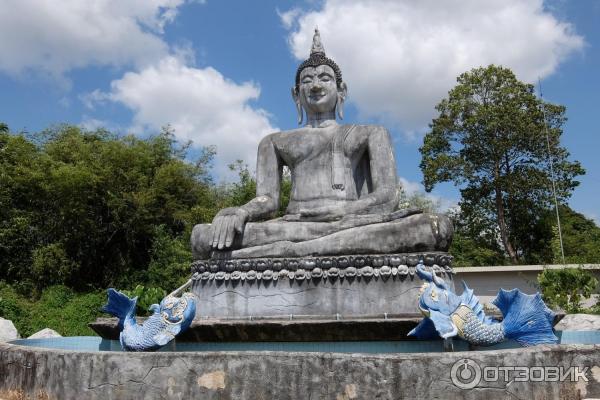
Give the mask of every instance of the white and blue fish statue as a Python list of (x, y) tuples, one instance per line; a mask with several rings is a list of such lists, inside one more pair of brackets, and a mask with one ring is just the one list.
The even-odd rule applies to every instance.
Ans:
[(185, 293), (180, 297), (175, 296), (192, 282), (188, 281), (185, 285), (168, 295), (158, 304), (151, 305), (149, 309), (153, 314), (144, 321), (141, 325), (137, 323), (135, 314), (137, 302), (137, 297), (131, 298), (112, 288), (108, 289), (108, 302), (101, 310), (119, 318), (120, 340), (122, 349), (126, 351), (154, 351), (167, 344), (191, 325), (196, 312), (195, 296), (191, 293)]
[(551, 344), (559, 342), (552, 329), (555, 313), (546, 306), (539, 293), (528, 295), (516, 289), (508, 291), (501, 288), (493, 303), (503, 314), (502, 322), (496, 321), (485, 315), (483, 307), (478, 299), (463, 281), (463, 293), (458, 296), (447, 283), (433, 272), (426, 271), (423, 265), (419, 264), (416, 269), (417, 273), (425, 282), (422, 287), (418, 299), (419, 308), (425, 318), (408, 334), (423, 339), (431, 339), (437, 337), (447, 339), (457, 336), (474, 345), (483, 346), (492, 345), (508, 339), (515, 340), (523, 346), (542, 344)]

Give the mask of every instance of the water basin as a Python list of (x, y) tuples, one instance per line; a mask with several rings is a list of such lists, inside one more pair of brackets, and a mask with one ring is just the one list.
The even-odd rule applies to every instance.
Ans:
[[(416, 340), (409, 340), (405, 341), (336, 341), (280, 342), (269, 341), (259, 342), (179, 342), (175, 341), (160, 349), (159, 352), (199, 352), (232, 351), (238, 352), (249, 351), (306, 352), (331, 353), (357, 353), (378, 354), (401, 353), (432, 353), (444, 351), (443, 342), (439, 340), (422, 341)], [(21, 339), (10, 342), (12, 344), (31, 347), (92, 352), (93, 351), (122, 351), (119, 341), (92, 336), (82, 336), (78, 337), (69, 337), (34, 339)], [(600, 344), (600, 331), (556, 331), (560, 344)], [(511, 349), (522, 347), (516, 342), (510, 340), (493, 346), (481, 347), (475, 347), (462, 340), (453, 340), (454, 351), (485, 350)]]

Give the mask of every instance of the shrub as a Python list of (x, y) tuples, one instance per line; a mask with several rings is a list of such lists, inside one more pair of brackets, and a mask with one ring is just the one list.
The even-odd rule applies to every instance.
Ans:
[(538, 278), (544, 300), (550, 307), (559, 307), (569, 313), (577, 313), (583, 311), (582, 302), (583, 299), (591, 297), (596, 290), (598, 285), (598, 281), (590, 272), (580, 268), (566, 268), (564, 269), (545, 269)]
[(93, 335), (94, 333), (87, 325), (103, 314), (99, 310), (106, 300), (105, 292), (76, 293), (64, 286), (53, 286), (46, 289), (42, 292), (38, 301), (32, 301), (17, 293), (13, 287), (4, 284), (0, 286), (0, 317), (12, 320), (22, 337), (26, 337), (44, 328), (50, 328), (65, 336)]
[(65, 284), (73, 274), (77, 274), (77, 264), (68, 257), (62, 243), (54, 243), (52, 244), (35, 249), (33, 253), (32, 272), (33, 278), (39, 288), (45, 287), (49, 285)]
[(162, 299), (167, 295), (166, 291), (160, 288), (154, 287), (146, 287), (142, 285), (137, 285), (134, 289), (130, 291), (126, 290), (123, 291), (127, 296), (132, 297), (137, 297), (137, 313), (141, 315), (148, 315), (149, 307), (153, 304), (159, 304)]
[(151, 259), (148, 269), (148, 286), (161, 287), (171, 291), (179, 287), (189, 279), (190, 275), (190, 261), (192, 258), (190, 247), (187, 240), (184, 243), (183, 239), (171, 237), (165, 225), (160, 225), (155, 230), (155, 238), (151, 252)]

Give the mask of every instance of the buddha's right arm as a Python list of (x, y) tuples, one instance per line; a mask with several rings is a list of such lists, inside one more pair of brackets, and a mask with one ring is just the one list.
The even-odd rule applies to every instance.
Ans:
[(261, 141), (258, 152), (257, 163), (257, 190), (256, 197), (241, 207), (231, 207), (221, 210), (215, 217), (211, 226), (210, 241), (212, 247), (220, 250), (230, 248), (233, 243), (236, 234), (242, 234), (246, 221), (255, 221), (268, 218), (275, 214), (279, 206), (279, 195), (282, 164), (269, 135)]
[(272, 140), (273, 134), (271, 134), (261, 140), (258, 148), (256, 176), (257, 182), (256, 197), (241, 207), (249, 213), (248, 221), (254, 221), (266, 219), (273, 217), (276, 213), (279, 207), (280, 190), (282, 169), (283, 164), (281, 159), (278, 155), (276, 149)]

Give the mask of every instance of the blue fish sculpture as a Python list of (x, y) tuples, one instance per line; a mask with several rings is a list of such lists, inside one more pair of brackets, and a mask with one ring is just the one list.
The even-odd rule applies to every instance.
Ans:
[(463, 281), (463, 291), (461, 295), (457, 295), (447, 283), (433, 272), (426, 271), (424, 265), (418, 264), (416, 270), (417, 274), (425, 281), (420, 291), (418, 299), (419, 308), (425, 318), (408, 334), (423, 339), (429, 339), (441, 337), (445, 339), (457, 336), (472, 344), (482, 346), (492, 345), (511, 338), (524, 346), (543, 344), (557, 343), (558, 339), (554, 334), (552, 327), (555, 314), (545, 305), (539, 293), (532, 295), (527, 295), (516, 289), (508, 291), (501, 289), (493, 302), (500, 310), (504, 317), (501, 323), (485, 315), (483, 307), (478, 299)]
[(150, 310), (154, 313), (141, 325), (137, 323), (135, 313), (137, 301), (137, 297), (132, 299), (111, 287), (108, 291), (108, 302), (101, 310), (119, 318), (120, 340), (122, 349), (126, 351), (154, 351), (170, 342), (179, 334), (189, 328), (195, 316), (196, 306), (194, 295), (190, 293), (184, 293), (180, 298), (172, 294), (167, 296), (158, 304), (151, 305)]

